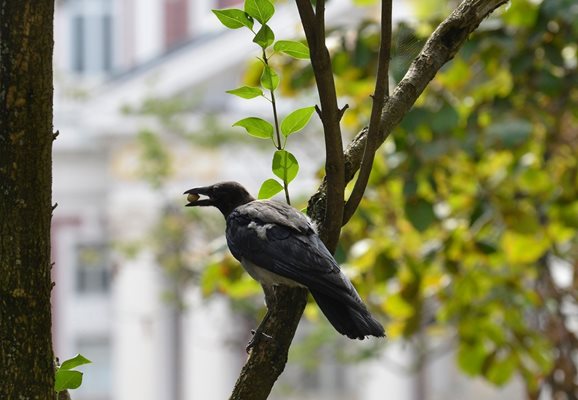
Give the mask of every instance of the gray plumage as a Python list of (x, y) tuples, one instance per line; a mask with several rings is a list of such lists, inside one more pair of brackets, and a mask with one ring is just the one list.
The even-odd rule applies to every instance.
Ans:
[(190, 202), (187, 206), (216, 206), (226, 218), (226, 237), (229, 248), (234, 257), (239, 260), (250, 275), (264, 286), (285, 285), (307, 287), (323, 313), (338, 332), (351, 338), (362, 339), (366, 336), (384, 336), (384, 330), (380, 323), (373, 318), (350, 281), (342, 272), (338, 265), (317, 234), (311, 222), (301, 212), (286, 204), (270, 200), (255, 200), (240, 184), (233, 182), (226, 182), (206, 187), (192, 189), (184, 193), (205, 195), (209, 198)]

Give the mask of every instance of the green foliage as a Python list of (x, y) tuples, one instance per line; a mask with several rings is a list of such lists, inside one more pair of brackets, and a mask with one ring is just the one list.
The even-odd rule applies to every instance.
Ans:
[(273, 139), (273, 135), (274, 131), (273, 126), (268, 122), (260, 118), (254, 117), (250, 117), (240, 120), (233, 124), (233, 126), (239, 126), (245, 128), (246, 130), (251, 136), (263, 139)]
[(299, 59), (309, 59), (310, 57), (309, 48), (304, 44), (300, 42), (284, 40), (280, 40), (275, 43), (273, 48), (277, 52), (281, 52), (286, 54), (294, 58)]
[(236, 29), (240, 28), (245, 27), (252, 29), (253, 25), (253, 21), (252, 17), (245, 12), (241, 10), (235, 9), (224, 9), (222, 10), (212, 10), (212, 11), (223, 25), (230, 29)]
[[(390, 319), (386, 330), (390, 338), (411, 338), (425, 328), (428, 334), (457, 331), (457, 363), (464, 372), (502, 386), (516, 374), (524, 378), (528, 392), (535, 393), (547, 380), (555, 392), (563, 390), (552, 377), (557, 371), (574, 376), (572, 351), (560, 343), (557, 334), (563, 332), (576, 344), (576, 335), (566, 324), (565, 301), (576, 301), (576, 296), (553, 285), (553, 267), (562, 264), (577, 276), (578, 232), (576, 225), (578, 189), (578, 92), (572, 82), (578, 82), (577, 50), (573, 40), (578, 32), (574, 8), (560, 0), (558, 9), (549, 2), (520, 1), (471, 37), (462, 51), (436, 77), (377, 158), (367, 195), (356, 217), (346, 226), (341, 246), (351, 249), (348, 262), (358, 273), (357, 287), (361, 293), (372, 293), (373, 307)], [(365, 64), (358, 51), (374, 41), (369, 30), (361, 31), (353, 46), (337, 49), (341, 76), (369, 76), (376, 58), (374, 52)], [(360, 101), (349, 106), (361, 108), (351, 125), (364, 123), (363, 99), (358, 96), (364, 87), (358, 79), (349, 84), (342, 79), (340, 88), (345, 96)], [(392, 58), (393, 77), (401, 77), (408, 65), (401, 53)], [(407, 42), (421, 42), (420, 33), (406, 26), (394, 36), (404, 35)], [(549, 324), (557, 325), (558, 333), (545, 326)]]
[(138, 134), (137, 139), (141, 149), (142, 154), (139, 172), (142, 178), (145, 178), (153, 187), (158, 188), (171, 172), (171, 158), (163, 142), (151, 131), (147, 129), (143, 129)]
[(260, 88), (245, 86), (243, 86), (239, 88), (226, 91), (227, 93), (231, 94), (247, 99), (251, 99), (256, 97), (263, 96), (263, 92)]
[(266, 199), (270, 198), (274, 196), (283, 190), (283, 186), (279, 182), (274, 179), (268, 179), (263, 182), (258, 194), (258, 199)]
[(289, 152), (285, 150), (279, 150), (274, 153), (272, 164), (272, 170), (274, 174), (278, 177), (284, 182), (290, 183), (296, 176), (299, 169), (299, 165), (294, 155)]
[(262, 86), (266, 89), (270, 91), (274, 91), (278, 87), (280, 79), (278, 75), (275, 70), (268, 65), (265, 65), (261, 77), (260, 82)]
[(56, 367), (55, 376), (55, 384), (54, 389), (56, 393), (71, 389), (77, 389), (82, 383), (83, 373), (73, 369), (79, 366), (91, 363), (92, 362), (78, 353), (76, 356), (63, 362), (62, 364)]
[[(545, 383), (556, 385), (555, 374), (574, 378), (576, 335), (566, 327), (565, 303), (576, 302), (576, 277), (567, 289), (553, 285), (552, 264), (560, 263), (577, 277), (578, 229), (578, 118), (577, 63), (578, 10), (570, 0), (520, 1), (512, 2), (507, 11), (482, 26), (435, 79), (377, 155), (366, 197), (357, 213), (344, 230), (338, 253), (345, 255), (360, 294), (369, 301), (370, 308), (388, 321), (386, 329), (390, 339), (410, 339), (417, 335), (456, 335), (456, 362), (467, 375), (480, 376), (499, 386), (517, 375), (523, 378), (528, 391), (534, 395)], [(268, 0), (246, 2), (243, 10), (216, 10), (215, 15), (231, 30), (245, 27), (251, 31), (262, 57), (248, 70), (249, 84), (227, 92), (245, 99), (264, 97), (275, 107), (275, 93), (290, 95), (315, 84), (310, 66), (299, 61), (310, 56), (305, 44), (277, 39), (266, 24), (274, 14), (274, 4)], [(346, 36), (331, 51), (338, 93), (351, 105), (342, 120), (353, 131), (367, 124), (378, 43), (375, 26), (368, 22), (355, 29), (331, 34)], [(304, 127), (313, 114), (313, 106), (287, 114), (280, 124), (275, 114), (271, 120), (249, 117), (233, 124), (244, 128), (250, 136), (272, 140), (275, 147), (272, 163), (274, 178), (263, 182), (258, 198), (268, 198), (281, 192), (297, 174), (299, 163), (285, 148), (287, 138)], [(226, 293), (237, 299), (252, 297), (259, 289), (229, 257), (212, 261), (200, 278), (203, 294)], [(390, 77), (398, 83), (424, 42), (429, 23), (422, 26), (399, 25), (394, 33)], [(280, 53), (293, 57), (273, 65), (270, 60)], [(441, 11), (440, 2), (431, 3), (430, 10)], [(161, 166), (163, 157), (151, 153)]]
[(273, 15), (275, 10), (273, 3), (269, 0), (245, 0), (244, 7), (245, 12), (252, 17), (258, 21), (262, 24), (266, 24)]
[(282, 134), (286, 137), (301, 130), (306, 126), (310, 119), (315, 109), (314, 107), (306, 107), (294, 111), (286, 116), (283, 120), (281, 124), (281, 130)]
[[(575, 277), (578, 263), (578, 106), (578, 49), (574, 41), (578, 34), (578, 9), (565, 0), (539, 2), (520, 0), (482, 28), (438, 75), (377, 156), (364, 202), (343, 232), (340, 251), (345, 252), (361, 296), (370, 299), (370, 307), (389, 321), (386, 329), (390, 339), (409, 339), (417, 335), (456, 334), (456, 362), (466, 375), (481, 376), (496, 385), (503, 385), (517, 375), (523, 378), (528, 392), (533, 396), (548, 383), (553, 393), (571, 393), (576, 384), (571, 380), (558, 383), (554, 376), (575, 376), (577, 343), (576, 334), (567, 326), (567, 304), (576, 301), (576, 278), (568, 289), (555, 286), (552, 269), (561, 265)], [(377, 53), (377, 30), (367, 22), (332, 50), (333, 67), (340, 96), (347, 97), (350, 108), (344, 116), (346, 125), (359, 130), (367, 121)], [(399, 82), (425, 38), (423, 28), (401, 24), (394, 33), (394, 44), (402, 49), (392, 53), (391, 78)], [(315, 84), (309, 67), (290, 61), (283, 65), (284, 93), (289, 94)], [(276, 194), (281, 188), (268, 181), (261, 190)]]
[(254, 37), (253, 42), (259, 45), (263, 49), (267, 48), (274, 42), (275, 36), (273, 32), (269, 26), (265, 24), (261, 28)]
[[(301, 130), (307, 125), (314, 111), (314, 107), (308, 107), (296, 110), (288, 114), (279, 125), (275, 92), (279, 86), (280, 80), (279, 74), (270, 63), (270, 57), (276, 53), (282, 53), (297, 59), (309, 59), (309, 50), (307, 46), (300, 42), (285, 40), (275, 41), (275, 34), (267, 23), (273, 16), (275, 12), (274, 4), (269, 0), (245, 0), (243, 9), (212, 10), (224, 26), (230, 29), (247, 28), (254, 34), (253, 41), (262, 49), (261, 66), (259, 82), (260, 87), (243, 86), (226, 92), (245, 99), (252, 99), (258, 97), (263, 97), (271, 102), (274, 124), (257, 117), (248, 117), (236, 122), (232, 125), (243, 127), (249, 135), (263, 139), (271, 139), (276, 150), (272, 163), (272, 170), (275, 176), (282, 180), (283, 185), (273, 179), (269, 179), (262, 183), (258, 198), (262, 199), (272, 197), (284, 189), (287, 202), (290, 203), (288, 185), (297, 175), (299, 165), (295, 157), (285, 149), (288, 136)], [(253, 21), (257, 21), (261, 26), (256, 33), (253, 28)], [(270, 98), (265, 97), (264, 90), (269, 92)], [(273, 53), (267, 54), (272, 47)]]

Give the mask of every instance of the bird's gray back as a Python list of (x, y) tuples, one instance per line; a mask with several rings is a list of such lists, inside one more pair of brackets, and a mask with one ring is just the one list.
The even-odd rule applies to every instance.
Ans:
[(303, 234), (309, 234), (314, 232), (314, 226), (304, 214), (287, 204), (271, 200), (256, 200), (238, 207), (234, 210), (239, 214), (244, 215), (254, 221), (259, 221), (263, 224), (272, 224), (284, 226)]

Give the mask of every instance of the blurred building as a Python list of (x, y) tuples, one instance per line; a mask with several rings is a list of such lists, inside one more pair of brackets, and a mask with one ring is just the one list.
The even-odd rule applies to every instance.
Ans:
[[(162, 130), (151, 117), (125, 111), (140, 109), (146, 100), (183, 96), (195, 102), (195, 111), (188, 116), (188, 123), (202, 125), (202, 113), (218, 111), (229, 123), (247, 115), (247, 104), (223, 93), (238, 86), (247, 58), (258, 53), (249, 36), (223, 29), (209, 10), (238, 5), (240, 0), (59, 0), (55, 20), (55, 128), (61, 132), (54, 146), (54, 171), (53, 200), (59, 204), (53, 217), (54, 299), (54, 337), (56, 354), (63, 360), (79, 352), (94, 362), (87, 366), (83, 386), (71, 394), (75, 400), (227, 399), (244, 360), (244, 342), (248, 328), (242, 325), (222, 299), (203, 301), (193, 287), (185, 293), (187, 311), (180, 313), (162, 297), (172, 287), (147, 243), (149, 234), (169, 200), (174, 200), (188, 187), (228, 179), (240, 180), (256, 193), (258, 183), (266, 179), (270, 161), (250, 149), (224, 146), (210, 149), (173, 143), (180, 173), (160, 190), (155, 190), (139, 176), (139, 153), (134, 139), (138, 131), (152, 126)], [(291, 365), (274, 392), (277, 398), (370, 400), (386, 396), (401, 400), (474, 399), (521, 399), (515, 385), (501, 393), (461, 377), (454, 368), (451, 356), (443, 357), (421, 374), (401, 373), (398, 367), (412, 362), (412, 352), (394, 343), (384, 355), (393, 365), (381, 359), (362, 364), (346, 366), (330, 361), (316, 371), (302, 371)], [(272, 24), (277, 36), (290, 38), (298, 34), (298, 16), (291, 1), (280, 2)], [(353, 21), (367, 11), (353, 7), (350, 0), (332, 0), (328, 6), (328, 22)], [(313, 187), (316, 161), (302, 164), (298, 190), (310, 191)], [(316, 140), (301, 143), (295, 151), (301, 160), (315, 160), (322, 144)], [(137, 243), (130, 255), (114, 248)], [(398, 4), (399, 18), (404, 8)]]

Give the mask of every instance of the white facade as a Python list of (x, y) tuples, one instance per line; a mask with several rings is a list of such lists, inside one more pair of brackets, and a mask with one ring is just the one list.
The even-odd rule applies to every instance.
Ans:
[[(173, 305), (163, 300), (163, 294), (172, 287), (169, 279), (165, 276), (146, 240), (168, 199), (178, 199), (187, 187), (231, 179), (246, 183), (250, 192), (257, 193), (258, 183), (269, 177), (270, 159), (249, 146), (228, 146), (211, 149), (174, 142), (171, 151), (177, 160), (178, 173), (160, 192), (152, 190), (137, 174), (139, 167), (135, 136), (139, 129), (159, 126), (149, 117), (123, 114), (122, 108), (138, 108), (146, 98), (167, 98), (192, 92), (198, 97), (198, 113), (190, 115), (190, 125), (202, 125), (202, 110), (219, 110), (228, 123), (260, 110), (223, 92), (237, 86), (247, 57), (259, 53), (248, 38), (221, 29), (209, 9), (223, 3), (212, 0), (190, 0), (186, 2), (188, 42), (172, 48), (165, 46), (166, 20), (163, 15), (170, 0), (60, 0), (56, 16), (56, 67), (55, 128), (61, 133), (54, 145), (54, 201), (60, 203), (54, 214), (53, 247), (55, 265), (54, 326), (56, 354), (63, 360), (79, 352), (95, 362), (84, 367), (85, 383), (71, 394), (75, 400), (168, 400), (219, 399), (227, 398), (245, 358), (243, 341), (249, 328), (242, 325), (223, 299), (203, 300), (194, 287), (185, 292), (187, 308), (180, 316)], [(432, 390), (427, 399), (521, 399), (516, 386), (500, 392), (458, 376), (451, 359), (444, 358), (419, 377), (394, 373), (381, 358), (364, 364), (344, 366), (330, 360), (315, 372), (305, 372), (295, 365), (289, 365), (271, 397), (277, 399), (317, 399), (370, 400), (387, 397), (402, 400), (424, 400), (419, 383), (425, 381)], [(294, 191), (310, 192), (315, 183), (314, 175), (322, 147), (318, 134), (295, 138), (294, 152), (303, 163)], [(295, 36), (298, 18), (291, 1), (280, 5), (272, 26), (280, 38)], [(364, 12), (352, 7), (349, 0), (329, 1), (327, 21), (351, 21)], [(406, 365), (412, 354), (395, 343), (383, 351), (385, 357)], [(133, 253), (117, 249), (138, 243)]]

